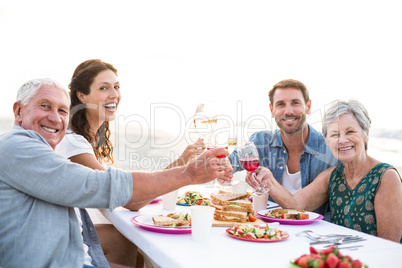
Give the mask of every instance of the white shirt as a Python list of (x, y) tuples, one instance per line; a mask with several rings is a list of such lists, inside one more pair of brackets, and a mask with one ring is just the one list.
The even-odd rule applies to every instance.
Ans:
[(286, 169), (284, 173), (283, 174), (281, 181), (281, 185), (291, 193), (295, 193), (302, 189), (301, 182), (301, 173), (300, 171), (296, 172), (298, 173), (290, 174), (287, 166), (286, 164)]

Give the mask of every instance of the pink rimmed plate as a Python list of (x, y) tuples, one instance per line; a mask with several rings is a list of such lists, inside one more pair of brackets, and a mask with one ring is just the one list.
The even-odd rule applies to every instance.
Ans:
[(148, 204), (152, 204), (160, 202), (162, 199), (161, 198), (157, 198), (155, 199)]
[(313, 212), (306, 212), (304, 213), (309, 214), (309, 219), (301, 220), (285, 219), (269, 217), (264, 214), (266, 214), (272, 210), (268, 209), (266, 210), (261, 210), (257, 212), (259, 218), (260, 218), (265, 221), (270, 222), (278, 222), (282, 224), (293, 225), (305, 225), (314, 223), (315, 221), (322, 220), (324, 217), (320, 214)]
[(191, 227), (176, 227), (160, 226), (154, 225), (153, 221), (152, 219), (153, 215), (138, 215), (134, 217), (129, 220), (136, 225), (146, 230), (154, 232), (172, 234), (184, 234), (191, 233)]
[(283, 238), (279, 239), (271, 239), (273, 240), (267, 239), (253, 239), (241, 237), (236, 236), (229, 233), (229, 230), (233, 229), (231, 228), (233, 227), (226, 229), (226, 233), (231, 237), (237, 239), (245, 241), (256, 242), (277, 242), (282, 241), (290, 237), (289, 236), (289, 235)]

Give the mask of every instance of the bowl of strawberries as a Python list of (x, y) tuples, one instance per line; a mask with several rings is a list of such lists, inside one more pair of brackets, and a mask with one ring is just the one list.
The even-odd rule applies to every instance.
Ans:
[(291, 265), (296, 268), (342, 268), (367, 268), (368, 266), (363, 264), (358, 260), (346, 255), (341, 254), (339, 250), (336, 246), (331, 246), (325, 249), (318, 251), (314, 247), (310, 246), (310, 254), (304, 254), (299, 257), (291, 262)]

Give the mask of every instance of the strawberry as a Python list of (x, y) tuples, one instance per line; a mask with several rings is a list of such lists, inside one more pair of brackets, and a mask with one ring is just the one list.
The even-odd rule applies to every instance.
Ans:
[(333, 245), (329, 247), (320, 251), (320, 254), (325, 255), (329, 255), (330, 253), (334, 253), (335, 249), (338, 249)]
[(326, 259), (326, 263), (329, 268), (336, 268), (339, 262), (339, 258), (336, 255), (332, 253), (330, 253)]
[(349, 261), (351, 264), (353, 260), (350, 256), (347, 255), (345, 255), (341, 257), (343, 258), (341, 259)]
[(296, 260), (295, 263), (296, 264), (301, 267), (303, 268), (307, 268), (310, 267), (308, 263), (309, 258), (310, 260), (310, 255), (305, 254), (303, 255)]
[(310, 267), (315, 268), (325, 268), (325, 264), (323, 260), (321, 259), (314, 259), (309, 262), (310, 266)]
[(360, 268), (364, 265), (358, 260), (353, 260), (352, 265), (353, 268)]
[(314, 247), (310, 246), (310, 254), (318, 254), (318, 252)]
[(337, 267), (340, 268), (352, 268), (351, 264), (347, 261), (345, 260), (344, 260), (340, 262)]

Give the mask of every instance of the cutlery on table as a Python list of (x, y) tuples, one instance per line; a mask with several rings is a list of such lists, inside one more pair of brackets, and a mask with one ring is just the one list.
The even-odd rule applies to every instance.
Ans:
[(355, 236), (351, 237), (345, 237), (333, 239), (321, 240), (314, 241), (310, 242), (310, 245), (323, 244), (339, 245), (363, 241), (367, 240), (363, 238), (358, 236)]

